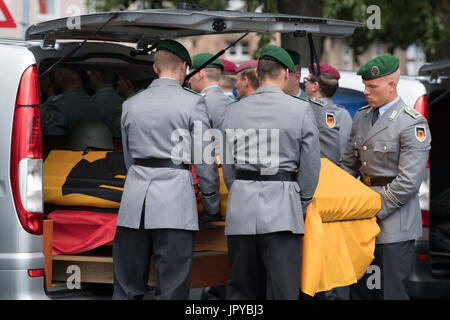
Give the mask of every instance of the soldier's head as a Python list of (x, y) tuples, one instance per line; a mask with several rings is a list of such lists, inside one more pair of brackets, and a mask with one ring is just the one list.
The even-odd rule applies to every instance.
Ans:
[(187, 67), (192, 65), (191, 59), (189, 53), (183, 45), (176, 41), (170, 39), (162, 40), (158, 43), (154, 59), (154, 70), (158, 75), (160, 77), (170, 77), (175, 79), (181, 84), (183, 83), (186, 73)]
[(89, 76), (89, 81), (92, 88), (96, 91), (97, 91), (104, 88), (114, 88), (115, 85), (117, 80), (117, 76), (114, 72), (108, 71), (92, 71)]
[(364, 94), (366, 97), (368, 104), (372, 107), (380, 107), (396, 99), (398, 95), (397, 90), (397, 85), (400, 78), (399, 59), (394, 56), (385, 55), (374, 58), (361, 67), (357, 73), (362, 77), (362, 81), (365, 86)]
[(288, 49), (285, 50), (288, 52), (292, 59), (294, 63), (294, 71), (290, 72), (289, 75), (288, 83), (285, 92), (286, 94), (295, 95), (299, 92), (300, 88), (301, 71), (301, 67), (300, 63), (301, 59), (300, 54), (296, 51)]
[(236, 87), (237, 97), (241, 98), (245, 96), (250, 96), (259, 86), (259, 80), (256, 71), (258, 64), (257, 60), (252, 59), (244, 62), (239, 65), (235, 72), (236, 74)]
[(288, 82), (289, 72), (294, 72), (294, 64), (289, 54), (283, 49), (277, 46), (273, 45), (268, 45), (261, 50), (260, 57), (258, 62), (257, 71), (258, 77), (260, 81), (260, 85), (272, 85), (277, 87), (281, 89), (281, 90), (285, 90)]
[(134, 95), (136, 91), (136, 87), (131, 80), (126, 77), (122, 75), (119, 75), (117, 79), (117, 84), (116, 82), (118, 92), (122, 97), (128, 98), (133, 95)]
[(64, 67), (59, 68), (55, 69), (54, 74), (54, 81), (56, 86), (58, 86), (58, 89), (62, 90), (63, 92), (74, 88), (82, 88), (83, 85), (81, 76), (78, 72), (72, 69)]
[[(224, 69), (224, 64), (217, 58), (216, 58), (194, 75), (190, 79), (191, 89), (197, 92), (201, 91), (205, 88), (212, 85), (218, 85), (221, 76)], [(201, 53), (194, 56), (192, 60), (192, 69), (194, 70), (200, 67), (204, 64), (208, 62), (214, 55), (210, 53)]]
[(237, 68), (236, 64), (228, 60), (224, 59), (220, 59), (220, 60), (224, 65), (224, 70), (219, 81), (219, 86), (222, 88), (223, 92), (232, 92), (235, 86), (236, 80), (235, 75), (235, 71)]
[(329, 65), (325, 64), (320, 64), (320, 75), (315, 75), (312, 73), (311, 66), (309, 66), (309, 75), (304, 79), (305, 87), (305, 93), (311, 97), (321, 98), (326, 97), (328, 98), (333, 96), (338, 89), (340, 76), (339, 72), (333, 67)]

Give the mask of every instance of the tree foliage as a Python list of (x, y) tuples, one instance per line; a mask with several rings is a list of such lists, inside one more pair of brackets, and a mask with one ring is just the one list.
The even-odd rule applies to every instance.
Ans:
[[(324, 0), (324, 17), (329, 18), (358, 21), (363, 23), (363, 27), (357, 29), (352, 37), (348, 37), (346, 40), (353, 50), (355, 59), (361, 54), (368, 49), (371, 44), (378, 41), (387, 45), (389, 53), (393, 53), (394, 49), (398, 47), (405, 49), (412, 44), (422, 45), (428, 60), (433, 59), (439, 46), (450, 39), (449, 32), (435, 13), (435, 0), (423, 0), (419, 1), (411, 0)], [(381, 29), (369, 29), (367, 26), (367, 20), (371, 16), (371, 12), (367, 13), (367, 9), (371, 4), (380, 7)]]

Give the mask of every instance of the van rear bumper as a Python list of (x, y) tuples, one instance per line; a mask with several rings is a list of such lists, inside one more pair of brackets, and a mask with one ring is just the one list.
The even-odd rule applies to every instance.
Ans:
[(439, 277), (433, 276), (432, 271), (431, 264), (429, 259), (423, 260), (418, 260), (419, 254), (429, 254), (429, 246), (428, 241), (416, 241), (413, 266), (407, 285), (408, 296), (413, 299), (450, 299), (450, 278)]
[(0, 253), (0, 299), (5, 300), (23, 300), (36, 299), (40, 300), (49, 298), (45, 295), (44, 283), (44, 277), (37, 277), (33, 278), (28, 275), (28, 270), (33, 269), (44, 269), (44, 257), (42, 252), (35, 252), (33, 253)]
[(29, 277), (27, 270), (0, 270), (0, 300), (45, 300), (49, 299), (45, 293), (44, 286), (44, 277), (39, 277), (33, 278)]

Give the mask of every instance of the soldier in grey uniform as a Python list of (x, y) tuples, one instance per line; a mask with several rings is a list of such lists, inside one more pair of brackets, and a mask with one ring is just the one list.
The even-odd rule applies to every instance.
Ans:
[[(217, 58), (189, 79), (190, 81), (191, 89), (205, 97), (212, 128), (220, 128), (222, 124), (226, 106), (234, 101), (229, 97), (224, 94), (218, 83), (225, 65)], [(201, 53), (196, 55), (192, 59), (192, 69), (196, 69), (213, 57), (213, 54), (207, 53)]]
[(53, 136), (64, 136), (80, 122), (89, 120), (94, 121), (105, 122), (105, 116), (97, 109), (90, 96), (85, 92), (80, 75), (75, 71), (68, 68), (57, 68), (54, 73), (54, 84), (59, 87), (56, 91), (62, 91), (63, 93), (57, 96), (50, 96), (42, 106), (43, 134)]
[(294, 71), (290, 72), (289, 79), (287, 87), (285, 91), (286, 93), (303, 99), (307, 99), (309, 98), (306, 92), (300, 88), (301, 70), (301, 58), (300, 54), (296, 51), (288, 49), (286, 49), (292, 59), (294, 63)]
[(120, 138), (121, 134), (120, 123), (122, 104), (125, 99), (118, 94), (114, 88), (118, 76), (114, 73), (109, 71), (94, 71), (90, 74), (89, 78), (91, 86), (96, 92), (92, 97), (94, 103), (97, 107), (104, 115), (107, 122), (105, 123), (111, 130), (114, 138)]
[[(225, 65), (217, 58), (208, 65), (191, 77), (190, 80), (191, 89), (205, 97), (206, 104), (211, 123), (211, 127), (215, 129), (221, 129), (225, 112), (227, 106), (234, 101), (223, 93), (222, 89), (218, 84)], [(201, 215), (200, 228), (214, 228), (207, 223), (221, 220), (220, 212), (214, 213), (214, 216), (206, 212)], [(213, 57), (213, 54), (209, 53), (199, 53), (192, 58), (192, 69), (196, 69)]]
[[(301, 245), (304, 232), (304, 214), (313, 197), (318, 181), (320, 165), (319, 137), (313, 114), (308, 103), (283, 93), (288, 77), (294, 66), (289, 54), (282, 48), (270, 45), (262, 49), (257, 70), (261, 85), (252, 95), (228, 106), (225, 114), (224, 129), (226, 136), (225, 151), (223, 163), (225, 181), (230, 191), (228, 197), (225, 232), (228, 238), (228, 251), (231, 269), (227, 285), (227, 299), (257, 299), (261, 286), (267, 285), (266, 294), (267, 299), (298, 299), (301, 269)], [(261, 273), (266, 275), (264, 281), (259, 281)]]
[(156, 269), (157, 285), (154, 299), (187, 299), (189, 294), (191, 269), (195, 235), (198, 230), (198, 217), (193, 178), (188, 164), (193, 161), (202, 192), (202, 201), (206, 212), (213, 214), (219, 212), (219, 178), (216, 164), (209, 165), (195, 160), (196, 155), (191, 152), (199, 145), (203, 148), (212, 141), (191, 141), (194, 137), (194, 127), (204, 132), (210, 128), (206, 104), (203, 97), (181, 86), (186, 75), (186, 67), (192, 63), (189, 54), (183, 46), (174, 40), (161, 40), (157, 46), (154, 65), (155, 71), (159, 76), (147, 89), (124, 101), (121, 122), (123, 148), (125, 163), (128, 170), (117, 221), (117, 229), (113, 247), (114, 269), (114, 299), (141, 299), (147, 290), (146, 285), (148, 280), (150, 259), (153, 255)]
[(347, 147), (349, 137), (352, 124), (352, 119), (349, 113), (343, 106), (335, 104), (331, 99), (338, 88), (338, 83), (340, 76), (339, 72), (331, 66), (326, 64), (320, 64), (320, 75), (314, 76), (311, 72), (311, 66), (309, 67), (310, 73), (304, 80), (306, 93), (310, 98), (311, 106), (315, 116), (317, 126), (319, 131), (321, 152), (321, 157), (327, 158), (334, 163), (338, 165)]
[(376, 217), (381, 231), (376, 239), (375, 258), (368, 273), (356, 284), (351, 286), (351, 299), (407, 299), (406, 282), (410, 273), (412, 263), (414, 243), (422, 234), (421, 215), (418, 193), (422, 181), (430, 147), (431, 136), (426, 119), (411, 107), (406, 105), (397, 93), (397, 85), (400, 75), (398, 58), (393, 56), (378, 56), (362, 66), (358, 72), (362, 77), (365, 88), (364, 92), (369, 105), (358, 110), (354, 118), (349, 145), (340, 166), (356, 177), (381, 195), (382, 206)]

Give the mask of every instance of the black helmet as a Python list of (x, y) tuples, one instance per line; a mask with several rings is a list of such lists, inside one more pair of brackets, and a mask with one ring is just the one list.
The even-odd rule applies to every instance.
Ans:
[(72, 150), (77, 151), (82, 151), (88, 148), (93, 148), (109, 150), (113, 150), (114, 146), (112, 134), (109, 128), (105, 124), (101, 122), (91, 121), (82, 121), (75, 126), (70, 132), (67, 140), (66, 147)]

